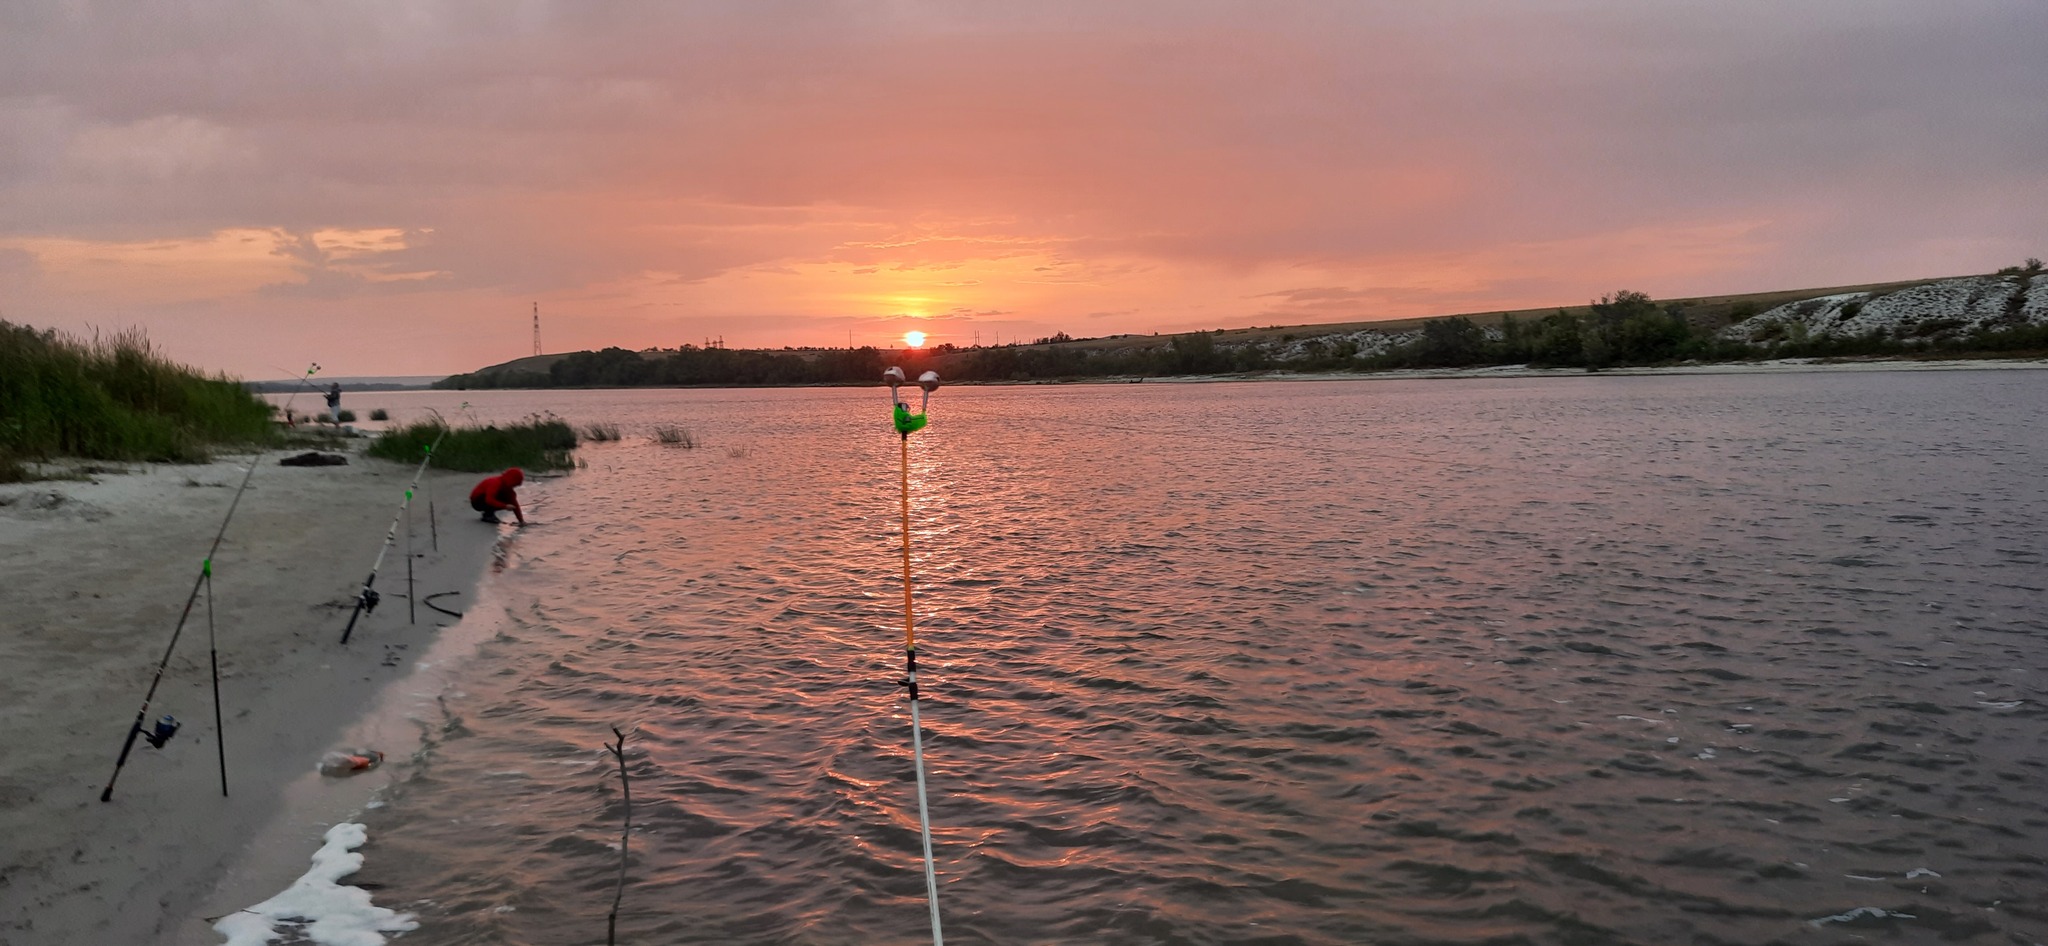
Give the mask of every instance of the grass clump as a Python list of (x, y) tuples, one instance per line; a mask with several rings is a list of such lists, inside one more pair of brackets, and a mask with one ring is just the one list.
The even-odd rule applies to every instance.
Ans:
[(678, 446), (688, 449), (698, 447), (698, 442), (692, 431), (679, 425), (668, 424), (656, 426), (653, 430), (654, 439), (657, 443)]
[(209, 375), (166, 359), (140, 330), (132, 329), (85, 341), (62, 333), (0, 321), (0, 459), (0, 466), (60, 456), (105, 460), (157, 462), (206, 462), (208, 446), (219, 444), (268, 444), (276, 438), (269, 405), (224, 375)]
[(585, 440), (596, 442), (615, 442), (621, 440), (622, 436), (618, 425), (611, 423), (600, 422), (586, 425), (583, 429), (582, 435)]
[(567, 470), (575, 467), (572, 451), (578, 444), (577, 431), (559, 418), (534, 415), (515, 425), (451, 428), (438, 419), (417, 422), (381, 434), (366, 450), (367, 455), (403, 462), (419, 462), (426, 448), (440, 438), (440, 445), (434, 449), (434, 468), (467, 472), (494, 472), (514, 466), (530, 471)]
[(389, 416), (388, 410), (381, 408), (372, 410), (369, 416), (371, 421), (389, 421)]
[(336, 423), (351, 423), (356, 422), (358, 418), (354, 411), (347, 409), (341, 409), (336, 416)]

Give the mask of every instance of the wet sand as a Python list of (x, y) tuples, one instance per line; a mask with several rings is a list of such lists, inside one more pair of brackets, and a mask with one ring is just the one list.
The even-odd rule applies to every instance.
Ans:
[[(225, 913), (243, 903), (209, 905), (231, 872), (245, 889), (281, 889), (305, 868), (306, 851), (272, 859), (248, 847), (282, 809), (285, 789), (315, 769), (320, 758), (453, 619), (421, 605), (409, 624), (404, 529), (378, 576), (383, 604), (357, 624), (349, 646), (338, 643), (358, 588), (377, 554), (414, 468), (356, 456), (341, 467), (283, 468), (274, 452), (263, 455), (213, 561), (213, 624), (219, 659), (229, 797), (222, 797), (210, 670), (206, 594), (200, 594), (149, 709), (150, 722), (171, 713), (184, 727), (161, 751), (138, 740), (107, 804), (98, 800), (250, 457), (236, 457), (204, 466), (156, 466), (97, 476), (98, 482), (47, 482), (0, 487), (0, 616), (0, 921), (0, 941), (50, 945), (205, 941), (194, 914)], [(414, 565), (418, 593), (454, 611), (463, 611), (502, 531), (477, 523), (465, 500), (473, 474), (429, 473), (414, 503)], [(251, 876), (247, 864), (277, 859), (276, 877)], [(429, 496), (439, 516), (429, 523)]]

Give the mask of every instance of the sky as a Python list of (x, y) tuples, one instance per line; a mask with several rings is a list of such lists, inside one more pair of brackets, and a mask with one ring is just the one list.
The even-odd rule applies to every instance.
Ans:
[(1576, 304), (1625, 288), (1667, 298), (1988, 272), (2048, 252), (2048, 70), (2039, 0), (1436, 0), (1116, 0), (748, 0), (644, 3), (490, 0), (323, 3), (20, 0), (0, 5), (0, 320), (85, 334), (140, 326), (172, 358), (250, 378), (293, 377), (314, 361), (329, 375), (420, 375), (464, 371), (530, 354), (536, 303), (546, 352), (605, 347), (890, 345), (912, 328), (952, 344), (1366, 320)]

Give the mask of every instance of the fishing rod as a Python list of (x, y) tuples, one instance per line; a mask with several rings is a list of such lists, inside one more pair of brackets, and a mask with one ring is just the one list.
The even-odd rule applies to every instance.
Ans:
[[(240, 501), (249, 485), (261, 455), (252, 458), (209, 549), (168, 644), (117, 757), (113, 771), (100, 796), (102, 803), (110, 802), (116, 782), (138, 738), (144, 739), (160, 750), (176, 733), (181, 724), (167, 714), (146, 734), (142, 731), (151, 704), (202, 588), (206, 591), (209, 647), (216, 726), (216, 738), (222, 796), (228, 796), (217, 652), (211, 579), (213, 561)], [(289, 419), (291, 403), (321, 367), (314, 362), (299, 380), (301, 385), (287, 399), (283, 412)]]
[(408, 501), (404, 509), (406, 540), (407, 581), (408, 623), (417, 625), (417, 596), (415, 592), (415, 567), (413, 547), (414, 534), (411, 510), (411, 505)]
[(905, 372), (898, 366), (885, 370), (884, 379), (890, 389), (894, 429), (899, 433), (901, 452), (900, 484), (906, 675), (901, 684), (907, 688), (912, 720), (915, 774), (924, 866), (934, 946), (943, 945), (928, 807), (919, 709), (910, 542), (909, 465), (908, 443), (910, 434), (924, 428), (928, 421), (929, 397), (941, 384), (936, 371), (922, 372), (916, 383), (924, 391), (919, 412), (913, 415), (899, 396), (899, 387), (907, 382)]
[[(444, 426), (433, 442), (422, 449), (424, 454), (411, 482), (405, 490), (403, 499), (393, 519), (371, 569), (357, 596), (355, 607), (341, 637), (341, 643), (346, 646), (361, 614), (373, 611), (381, 598), (373, 586), (386, 554), (393, 545), (401, 520), (409, 518), (409, 512), (415, 489), (432, 458), (433, 452), (450, 429)], [(412, 566), (408, 549), (408, 576), (409, 584)], [(408, 601), (412, 600), (409, 586)]]

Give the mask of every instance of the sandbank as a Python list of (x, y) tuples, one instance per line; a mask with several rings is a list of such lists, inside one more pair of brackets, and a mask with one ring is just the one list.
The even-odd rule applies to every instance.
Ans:
[[(200, 466), (151, 466), (86, 482), (40, 482), (0, 488), (0, 743), (0, 941), (54, 945), (219, 942), (197, 917), (247, 905), (210, 903), (231, 871), (246, 889), (280, 890), (303, 870), (316, 842), (300, 852), (251, 852), (251, 844), (285, 806), (284, 791), (302, 778), (454, 619), (422, 606), (409, 624), (403, 528), (377, 579), (384, 603), (358, 623), (346, 648), (338, 640), (414, 468), (352, 454), (347, 467), (282, 467), (276, 451), (263, 455), (213, 561), (213, 624), (219, 659), (224, 741), (214, 723), (205, 594), (186, 621), (148, 716), (175, 715), (184, 727), (161, 751), (138, 740), (108, 804), (98, 799), (251, 456)], [(429, 472), (414, 502), (414, 576), (421, 596), (450, 590), (435, 603), (463, 612), (504, 528), (478, 523), (465, 498), (477, 475)], [(247, 863), (274, 861), (273, 876), (248, 876)], [(222, 797), (217, 752), (224, 745), (229, 796)]]

